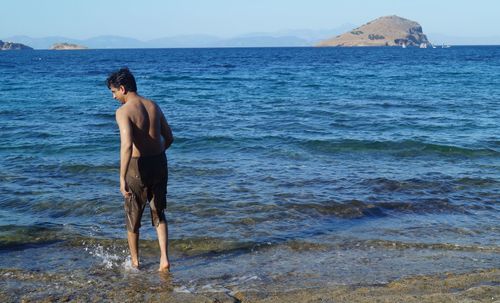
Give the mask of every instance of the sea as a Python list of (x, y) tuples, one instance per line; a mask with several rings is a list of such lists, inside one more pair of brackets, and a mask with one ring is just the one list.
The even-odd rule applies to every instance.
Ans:
[[(190, 293), (243, 291), (268, 288), (283, 291), (332, 285), (376, 285), (415, 275), (469, 272), (500, 267), (500, 46), (454, 46), (450, 48), (228, 48), (206, 49), (125, 49), (57, 51), (0, 51), (0, 271), (4, 293), (20, 299), (26, 287), (37, 288), (40, 298), (64, 292), (53, 280), (58, 275), (82, 284), (94, 282), (93, 291), (105, 291), (114, 284), (126, 287), (159, 287), (167, 282), (172, 292)], [(167, 212), (171, 271), (167, 280), (158, 277), (159, 253), (155, 229), (151, 225), (148, 209), (143, 216), (140, 246), (142, 270), (132, 270), (128, 253), (123, 202), (119, 189), (119, 133), (114, 114), (120, 105), (105, 85), (108, 74), (126, 66), (135, 74), (139, 94), (159, 103), (173, 131), (175, 141), (167, 152), (169, 172)]]

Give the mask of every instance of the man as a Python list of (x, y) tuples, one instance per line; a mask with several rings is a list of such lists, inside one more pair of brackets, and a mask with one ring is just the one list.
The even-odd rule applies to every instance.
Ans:
[(173, 142), (172, 132), (159, 106), (154, 102), (138, 95), (135, 78), (126, 67), (108, 76), (107, 85), (113, 94), (113, 98), (119, 101), (122, 105), (116, 112), (116, 118), (120, 131), (121, 146), (120, 151), (120, 190), (125, 199), (126, 223), (132, 266), (139, 269), (139, 256), (138, 241), (142, 215), (147, 202), (149, 201), (152, 223), (156, 228), (161, 253), (159, 271), (170, 271), (170, 266), (168, 255), (168, 228), (164, 212), (166, 205), (166, 189), (168, 177), (167, 162), (165, 152)]

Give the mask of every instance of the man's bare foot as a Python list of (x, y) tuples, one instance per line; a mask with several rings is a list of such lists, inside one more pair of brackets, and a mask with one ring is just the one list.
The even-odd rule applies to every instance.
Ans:
[(160, 262), (160, 266), (158, 270), (160, 272), (170, 272), (170, 266), (169, 262)]
[(132, 258), (131, 257), (130, 263), (132, 268), (137, 269), (139, 269), (139, 263), (138, 259)]

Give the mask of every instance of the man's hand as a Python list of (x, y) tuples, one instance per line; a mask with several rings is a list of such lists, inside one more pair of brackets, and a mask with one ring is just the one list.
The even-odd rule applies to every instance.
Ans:
[(121, 180), (120, 183), (120, 191), (125, 198), (129, 198), (132, 194), (129, 189), (127, 182), (125, 180)]

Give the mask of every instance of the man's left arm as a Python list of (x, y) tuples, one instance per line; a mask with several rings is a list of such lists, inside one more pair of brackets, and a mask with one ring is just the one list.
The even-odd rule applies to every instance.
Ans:
[(161, 128), (161, 134), (164, 139), (164, 150), (166, 150), (170, 147), (174, 140), (173, 136), (172, 131), (161, 109), (159, 109), (161, 114), (160, 120)]
[(116, 115), (116, 120), (120, 130), (120, 138), (121, 142), (120, 149), (120, 191), (124, 197), (130, 197), (131, 193), (126, 182), (126, 176), (128, 168), (132, 154), (133, 140), (132, 131), (132, 127), (131, 122), (128, 116), (121, 110), (117, 110)]

